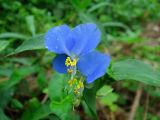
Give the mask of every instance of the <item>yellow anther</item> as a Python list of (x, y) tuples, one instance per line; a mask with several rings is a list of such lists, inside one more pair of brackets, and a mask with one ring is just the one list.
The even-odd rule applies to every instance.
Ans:
[(73, 59), (72, 63), (71, 61), (71, 66), (75, 66), (77, 64), (77, 60), (75, 59)]
[(78, 79), (74, 78), (70, 80), (69, 79), (68, 83), (70, 87), (71, 87), (76, 84), (77, 84), (77, 80)]
[(72, 61), (71, 61), (70, 57), (67, 57), (66, 62), (65, 60), (65, 64), (67, 67), (70, 66)]
[(73, 85), (73, 80), (69, 80), (68, 83), (71, 88)]
[(77, 86), (78, 90), (79, 89), (84, 87), (83, 82), (79, 81), (78, 85)]
[(74, 77), (73, 82), (76, 83), (77, 81), (76, 77), (75, 79)]
[(74, 90), (75, 95), (76, 94), (79, 94), (80, 93), (76, 87)]
[(69, 58), (68, 56), (65, 62), (65, 64), (68, 68), (68, 66), (76, 66), (77, 62), (77, 60), (75, 59), (71, 60), (70, 56)]
[(73, 70), (71, 69), (67, 69), (67, 72), (70, 74), (74, 73), (73, 72)]

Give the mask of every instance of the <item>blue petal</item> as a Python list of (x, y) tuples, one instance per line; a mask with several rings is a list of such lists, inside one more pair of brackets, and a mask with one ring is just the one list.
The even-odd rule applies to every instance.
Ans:
[(67, 73), (67, 67), (65, 65), (65, 61), (67, 57), (67, 55), (63, 54), (59, 54), (61, 55), (57, 55), (54, 59), (52, 63), (53, 69), (55, 69), (57, 72), (62, 73)]
[(89, 52), (96, 48), (96, 47), (100, 41), (100, 37), (101, 37), (100, 31), (97, 27), (96, 24), (92, 23), (87, 23), (85, 24), (81, 24), (76, 27), (72, 30), (72, 38), (74, 41), (75, 42), (73, 48), (72, 47), (71, 52), (78, 56), (81, 55), (87, 54)]
[(73, 43), (71, 37), (71, 32), (70, 28), (66, 25), (60, 25), (62, 26), (58, 26), (51, 29), (45, 34), (45, 45), (48, 50), (54, 52), (58, 54), (64, 54), (64, 53), (69, 55), (69, 49), (71, 49), (73, 45)]
[(109, 66), (110, 62), (110, 57), (108, 55), (100, 53), (101, 52), (93, 51), (95, 52), (91, 52), (81, 57), (80, 58), (77, 64), (78, 66), (79, 71), (85, 76), (87, 77), (87, 83), (91, 83), (92, 82), (98, 78), (104, 75), (108, 66)]

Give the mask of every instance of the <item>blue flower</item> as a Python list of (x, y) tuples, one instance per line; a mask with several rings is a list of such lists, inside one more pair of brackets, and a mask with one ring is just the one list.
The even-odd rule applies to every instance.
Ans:
[(57, 55), (54, 59), (52, 65), (53, 63), (53, 69), (54, 69), (60, 73), (67, 73), (75, 74), (76, 70), (78, 69), (82, 75), (86, 77), (87, 83), (91, 83), (92, 82), (98, 78), (104, 75), (108, 66), (109, 66), (110, 60), (110, 59), (109, 55), (103, 54), (97, 51), (95, 51), (96, 46), (99, 44), (101, 35), (100, 31), (95, 24), (91, 23), (87, 23), (85, 24), (81, 24), (72, 29), (66, 25), (63, 25), (57, 26), (49, 30), (45, 35), (45, 45), (48, 50), (58, 54)]

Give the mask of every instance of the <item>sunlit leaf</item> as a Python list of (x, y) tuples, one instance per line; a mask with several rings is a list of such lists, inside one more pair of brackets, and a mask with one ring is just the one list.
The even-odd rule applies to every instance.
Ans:
[(32, 35), (35, 35), (35, 27), (34, 20), (34, 16), (30, 15), (31, 16), (27, 16), (26, 19), (27, 24), (30, 32), (31, 32)]
[(20, 101), (16, 99), (12, 99), (11, 102), (11, 104), (12, 108), (19, 109), (23, 109), (24, 106), (23, 105)]
[(9, 45), (10, 41), (0, 40), (0, 53), (2, 51)]
[(109, 93), (113, 91), (113, 88), (112, 87), (108, 85), (104, 85), (104, 86), (100, 88), (97, 92), (97, 96), (100, 97), (108, 95)]
[(72, 108), (72, 100), (68, 95), (67, 97), (63, 99), (60, 101), (56, 101), (52, 100), (51, 105), (51, 109), (57, 116), (63, 120), (67, 120), (67, 117), (68, 119), (70, 112), (71, 114)]
[(95, 5), (93, 5), (89, 10), (88, 8), (88, 12), (92, 12), (96, 10), (105, 6), (111, 5), (111, 3), (108, 3), (106, 0), (105, 2), (101, 2)]
[(160, 76), (159, 72), (155, 71), (151, 66), (142, 62), (138, 60), (132, 59), (128, 59), (130, 60), (126, 60), (118, 61), (113, 63), (108, 71), (108, 74), (113, 78), (116, 80), (134, 80), (151, 85), (158, 86), (160, 86)]
[(66, 81), (66, 78), (67, 80), (66, 75), (62, 74), (55, 73), (50, 81), (49, 86), (49, 96), (51, 100), (55, 100), (59, 101), (59, 100), (63, 99), (64, 93), (65, 93), (64, 89), (66, 84), (65, 85)]
[(119, 95), (115, 93), (112, 92), (106, 95), (107, 96), (102, 97), (99, 99), (101, 104), (108, 106), (111, 110), (112, 111), (116, 111), (117, 107), (118, 106), (114, 103), (118, 100)]
[(9, 54), (10, 55), (16, 54), (27, 50), (31, 50), (44, 49), (45, 48), (44, 43), (44, 35), (37, 35), (35, 36), (30, 39), (25, 41), (16, 49), (15, 50), (13, 53)]
[(0, 34), (0, 38), (12, 38), (25, 40), (29, 38), (29, 37), (26, 36), (22, 34), (18, 33), (6, 32), (8, 33), (2, 33)]

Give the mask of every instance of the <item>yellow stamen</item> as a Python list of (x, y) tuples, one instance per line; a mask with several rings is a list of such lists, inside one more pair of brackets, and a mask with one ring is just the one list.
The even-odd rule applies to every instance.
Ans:
[(77, 86), (78, 90), (79, 89), (84, 87), (83, 82), (79, 81), (78, 85)]
[(77, 62), (77, 60), (75, 59), (71, 60), (70, 56), (69, 58), (68, 56), (65, 62), (65, 64), (68, 68), (68, 66), (76, 66)]
[(77, 79), (75, 78), (70, 80), (69, 79), (68, 83), (71, 88), (74, 84), (77, 84)]
[(75, 94), (79, 94), (81, 92), (77, 91), (79, 90), (75, 88), (74, 91)]
[(76, 77), (75, 79), (74, 77), (73, 82), (76, 83), (77, 81)]
[(71, 69), (67, 69), (67, 72), (70, 74), (74, 73), (73, 72), (73, 70)]
[(76, 66), (77, 62), (76, 58), (75, 60), (74, 58), (72, 62), (71, 61), (71, 66)]
[(73, 85), (73, 81), (71, 80), (69, 80), (68, 83), (71, 88)]
[(72, 61), (71, 61), (70, 57), (67, 57), (66, 62), (65, 60), (65, 64), (67, 67), (70, 66)]

